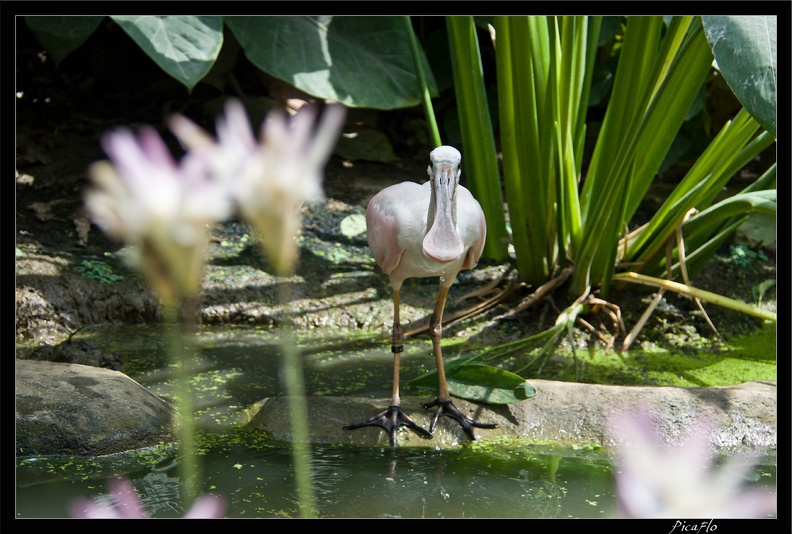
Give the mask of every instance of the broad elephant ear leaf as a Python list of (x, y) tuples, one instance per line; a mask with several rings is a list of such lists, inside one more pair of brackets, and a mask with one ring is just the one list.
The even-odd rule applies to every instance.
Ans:
[(26, 16), (24, 20), (38, 41), (48, 53), (57, 66), (62, 60), (86, 41), (94, 32), (105, 17), (101, 16)]
[[(395, 109), (419, 105), (421, 101), (420, 89), (411, 51), (409, 37), (401, 17), (353, 16), (334, 16), (247, 17), (227, 16), (224, 20), (240, 44), (247, 58), (261, 70), (317, 98), (336, 100), (350, 107), (361, 107), (379, 109)], [(420, 51), (421, 60), (431, 94), (437, 94), (436, 84), (424, 52)]]
[(719, 69), (735, 95), (755, 120), (776, 137), (777, 37), (777, 16), (701, 16), (709, 44), (712, 49)]
[(223, 44), (223, 17), (217, 16), (112, 16), (111, 18), (126, 32), (147, 55), (168, 74), (183, 84), (190, 90), (205, 76), (213, 66)]

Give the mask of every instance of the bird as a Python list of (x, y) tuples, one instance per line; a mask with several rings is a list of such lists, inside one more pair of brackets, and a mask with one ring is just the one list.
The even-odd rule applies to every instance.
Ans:
[[(423, 438), (430, 439), (440, 416), (445, 416), (456, 420), (470, 439), (475, 441), (474, 428), (496, 428), (495, 424), (476, 421), (459, 411), (450, 398), (445, 374), (441, 347), (443, 314), (449, 289), (460, 271), (475, 268), (481, 256), (486, 238), (486, 220), (481, 206), (468, 189), (458, 184), (461, 173), (461, 154), (455, 147), (443, 145), (430, 152), (429, 180), (421, 185), (411, 181), (399, 183), (383, 189), (370, 200), (366, 210), (367, 239), (372, 256), (383, 272), (388, 275), (392, 290), (394, 312), (391, 349), (394, 361), (393, 390), (390, 406), (384, 411), (363, 422), (344, 426), (348, 430), (377, 425), (389, 433), (391, 446), (395, 446), (398, 427), (405, 426)], [(404, 338), (399, 319), (400, 291), (405, 280), (414, 277), (439, 277), (439, 289), (429, 328), (438, 375), (439, 387), (436, 399), (422, 405), (426, 409), (438, 406), (428, 430), (416, 423), (402, 411), (399, 393), (399, 367)]]

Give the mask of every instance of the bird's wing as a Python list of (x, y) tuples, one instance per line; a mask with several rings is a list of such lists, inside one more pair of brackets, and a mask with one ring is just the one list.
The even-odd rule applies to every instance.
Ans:
[(405, 249), (399, 246), (398, 239), (398, 228), (396, 218), (393, 212), (385, 209), (381, 203), (381, 198), (378, 194), (369, 203), (366, 213), (367, 235), (370, 250), (372, 255), (385, 274), (391, 274), (398, 265)]
[(466, 211), (471, 214), (476, 214), (475, 217), (478, 221), (478, 236), (469, 248), (462, 266), (461, 270), (471, 269), (476, 266), (482, 254), (486, 239), (486, 219), (478, 201), (465, 188), (460, 187), (464, 192), (460, 194), (460, 202), (464, 202), (468, 207)]
[(480, 225), (481, 229), (478, 239), (472, 244), (467, 253), (465, 259), (461, 268), (462, 270), (475, 268), (482, 254), (486, 238), (486, 223), (484, 218), (482, 216)]

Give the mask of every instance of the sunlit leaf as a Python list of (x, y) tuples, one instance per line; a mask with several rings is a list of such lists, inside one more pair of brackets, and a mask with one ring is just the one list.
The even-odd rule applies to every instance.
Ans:
[[(507, 404), (522, 401), (535, 395), (535, 389), (523, 378), (513, 373), (490, 366), (479, 364), (465, 364), (461, 365), (449, 365), (446, 371), (446, 375), (449, 391), (454, 396), (474, 401), (492, 404)], [(432, 389), (437, 388), (437, 371), (432, 371), (410, 382), (411, 385)]]
[[(246, 57), (257, 67), (315, 97), (339, 101), (350, 107), (363, 107), (381, 109), (394, 109), (419, 105), (421, 101), (419, 83), (415, 70), (407, 32), (401, 17), (355, 16), (351, 17), (339, 16), (236, 17), (232, 16), (224, 19), (244, 50)], [(436, 85), (426, 58), (422, 52), (422, 62), (431, 94), (436, 94)]]
[(366, 232), (366, 220), (364, 215), (360, 214), (351, 214), (342, 219), (340, 226), (340, 230), (342, 234), (350, 238)]
[(46, 50), (57, 65), (69, 54), (80, 46), (96, 29), (104, 18), (104, 16), (26, 16), (25, 21), (38, 41)]
[(777, 37), (777, 16), (701, 16), (706, 34), (719, 68), (727, 82), (739, 100), (757, 121), (774, 136), (776, 135)]
[(168, 74), (183, 84), (190, 90), (207, 74), (213, 65), (223, 44), (223, 18), (218, 16), (111, 16), (113, 20), (135, 41), (148, 56)]

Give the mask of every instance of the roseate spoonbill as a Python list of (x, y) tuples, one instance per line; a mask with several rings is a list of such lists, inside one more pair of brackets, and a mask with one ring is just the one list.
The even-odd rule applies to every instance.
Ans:
[[(421, 185), (411, 182), (404, 182), (386, 188), (373, 197), (367, 208), (366, 217), (368, 242), (372, 255), (384, 273), (389, 275), (393, 291), (394, 317), (392, 332), (392, 351), (394, 359), (393, 392), (391, 404), (388, 409), (364, 422), (343, 427), (350, 430), (372, 425), (382, 427), (389, 433), (391, 445), (395, 445), (397, 428), (406, 426), (424, 438), (430, 438), (440, 416), (451, 417), (459, 423), (471, 440), (476, 440), (472, 427), (495, 428), (494, 424), (477, 422), (459, 411), (451, 401), (445, 377), (441, 347), (442, 317), (449, 289), (460, 270), (473, 268), (480, 258), (486, 237), (486, 226), (484, 214), (479, 204), (466, 188), (459, 185), (461, 154), (451, 146), (441, 146), (430, 153), (431, 166), (427, 169), (431, 180)], [(400, 290), (405, 279), (412, 277), (430, 277), (439, 276), (439, 290), (430, 325), (430, 332), (438, 374), (439, 386), (437, 399), (423, 405), (427, 409), (438, 406), (428, 430), (417, 424), (401, 410), (399, 392), (399, 370), (400, 354), (403, 350), (403, 336), (399, 319)]]

